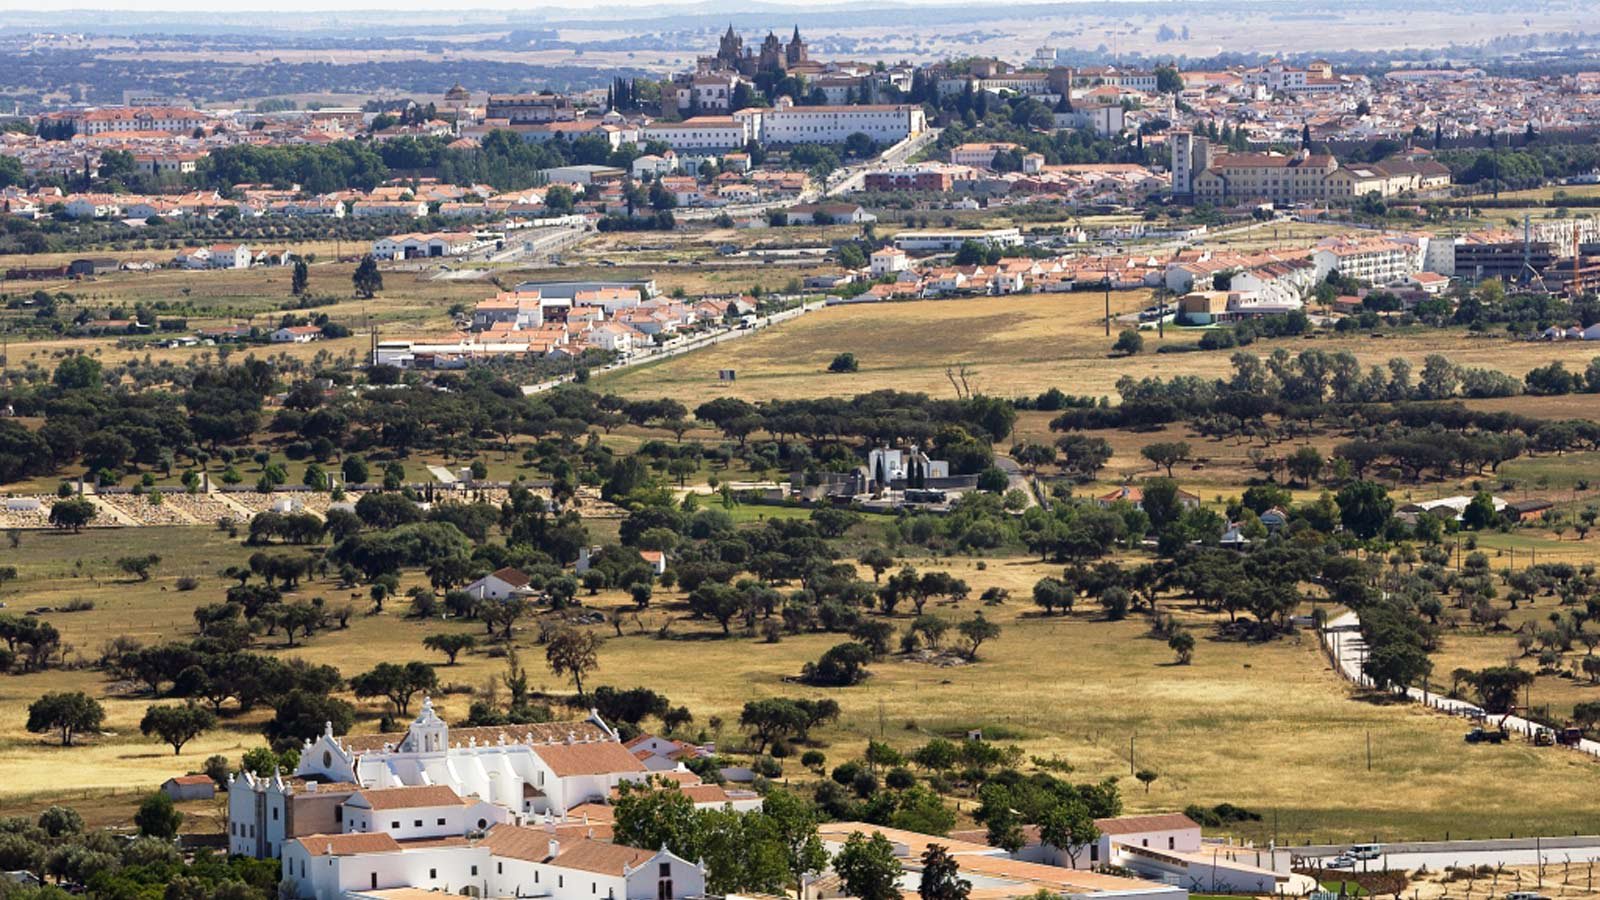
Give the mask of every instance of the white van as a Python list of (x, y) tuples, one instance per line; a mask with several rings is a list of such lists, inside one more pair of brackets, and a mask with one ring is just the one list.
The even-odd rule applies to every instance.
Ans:
[(1360, 844), (1353, 846), (1347, 851), (1349, 855), (1359, 860), (1374, 860), (1380, 858), (1381, 854), (1381, 845), (1377, 844)]

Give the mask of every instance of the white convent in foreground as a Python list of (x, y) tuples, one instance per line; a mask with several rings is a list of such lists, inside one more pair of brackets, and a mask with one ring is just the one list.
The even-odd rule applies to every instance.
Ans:
[(760, 796), (707, 784), (679, 764), (663, 772), (657, 745), (687, 746), (646, 736), (635, 750), (593, 712), (583, 721), (450, 729), (426, 698), (419, 715), (405, 732), (358, 737), (333, 735), (331, 726), (316, 741), (306, 741), (295, 774), (259, 777), (247, 772), (229, 780), (229, 852), (238, 855), (281, 859), (285, 888), (297, 898), (394, 898), (405, 890), (442, 891), (470, 896), (520, 896), (575, 900), (671, 900), (705, 893), (704, 867), (665, 852), (611, 844), (611, 801), (622, 782), (674, 782), (697, 807), (760, 808)]
[[(305, 743), (294, 775), (261, 777), (243, 772), (229, 784), (229, 848), (234, 854), (265, 858), (281, 857), (286, 842), (306, 835), (380, 831), (399, 839), (480, 831), (496, 823), (522, 823), (533, 819), (565, 820), (576, 806), (606, 802), (623, 781), (642, 782), (652, 773), (642, 758), (651, 754), (630, 749), (596, 713), (581, 721), (451, 729), (435, 712), (431, 699), (425, 699), (419, 715), (404, 733), (336, 737), (330, 726), (322, 736)], [(733, 801), (738, 808), (750, 805), (747, 797), (705, 784), (678, 764), (673, 781), (697, 788), (696, 802), (704, 806)], [(368, 814), (375, 796), (388, 803), (430, 801), (429, 814), (386, 817)], [(449, 814), (432, 808), (450, 806)]]

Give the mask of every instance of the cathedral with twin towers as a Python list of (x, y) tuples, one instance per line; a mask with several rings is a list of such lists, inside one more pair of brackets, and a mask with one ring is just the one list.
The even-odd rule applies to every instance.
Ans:
[(758, 51), (745, 47), (744, 40), (731, 25), (720, 39), (718, 53), (714, 58), (703, 60), (704, 67), (714, 71), (732, 71), (750, 77), (762, 72), (785, 72), (809, 61), (807, 47), (796, 25), (790, 40), (786, 43), (769, 31)]

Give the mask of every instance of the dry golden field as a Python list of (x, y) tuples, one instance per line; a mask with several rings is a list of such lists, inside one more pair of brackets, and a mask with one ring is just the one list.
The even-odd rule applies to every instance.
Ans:
[[(1144, 354), (1112, 358), (1104, 329), (1104, 295), (1093, 292), (834, 306), (739, 340), (726, 342), (705, 350), (596, 377), (596, 385), (631, 396), (671, 396), (692, 405), (715, 396), (736, 396), (752, 400), (853, 394), (887, 388), (953, 396), (946, 369), (963, 363), (976, 373), (973, 384), (982, 392), (1003, 396), (1033, 395), (1053, 386), (1073, 395), (1115, 396), (1115, 382), (1122, 377), (1193, 375), (1216, 378), (1229, 372), (1232, 350), (1170, 354), (1155, 353), (1164, 340), (1146, 330)], [(1559, 359), (1580, 371), (1598, 351), (1579, 343), (1515, 342), (1499, 336), (1477, 337), (1460, 330), (1420, 330), (1381, 337), (1328, 335), (1260, 341), (1243, 350), (1265, 356), (1280, 346), (1293, 354), (1311, 348), (1353, 351), (1364, 365), (1383, 364), (1393, 357), (1407, 358), (1418, 371), (1426, 354), (1443, 353), (1459, 365), (1501, 369), (1519, 377), (1531, 368)], [(1113, 316), (1135, 311), (1150, 303), (1148, 292), (1121, 292), (1110, 297)], [(849, 375), (828, 374), (825, 368), (837, 352), (854, 352), (861, 370)], [(1201, 333), (1193, 329), (1167, 328), (1165, 342), (1194, 343)], [(736, 382), (717, 380), (720, 369), (735, 369)]]
[[(908, 750), (936, 734), (960, 734), (974, 727), (1037, 756), (1060, 755), (1074, 764), (1077, 779), (1128, 774), (1130, 737), (1136, 765), (1160, 773), (1148, 795), (1128, 781), (1127, 805), (1136, 812), (1229, 801), (1275, 816), (1283, 838), (1415, 837), (1579, 829), (1589, 814), (1583, 791), (1570, 791), (1572, 780), (1593, 778), (1596, 763), (1565, 752), (1515, 745), (1493, 748), (1464, 745), (1457, 722), (1411, 708), (1355, 701), (1305, 632), (1263, 646), (1203, 637), (1192, 666), (1175, 666), (1164, 643), (1146, 637), (1143, 617), (1107, 623), (1090, 604), (1068, 616), (1042, 617), (1025, 598), (1034, 580), (1056, 568), (1018, 558), (931, 560), (914, 556), (912, 565), (948, 567), (975, 588), (1005, 587), (1014, 599), (984, 612), (1005, 628), (976, 664), (944, 668), (892, 658), (876, 665), (866, 685), (828, 692), (785, 681), (840, 637), (804, 634), (768, 644), (688, 618), (681, 593), (665, 590), (616, 637), (608, 626), (594, 685), (651, 686), (690, 708), (712, 738), (735, 744), (737, 711), (746, 700), (765, 696), (826, 695), (842, 703), (843, 720), (817, 735), (834, 762), (856, 755), (870, 736)], [(0, 813), (34, 807), (50, 798), (148, 787), (219, 752), (233, 757), (257, 743), (260, 713), (232, 720), (186, 747), (181, 756), (137, 734), (137, 722), (151, 698), (86, 669), (0, 678)], [(28, 534), (18, 557), (22, 578), (4, 591), (12, 607), (59, 605), (77, 597), (96, 602), (91, 612), (47, 614), (73, 646), (68, 659), (90, 658), (107, 637), (126, 634), (150, 641), (192, 634), (192, 608), (218, 598), (226, 583), (214, 573), (247, 551), (208, 529), (133, 529), (76, 536)], [(321, 632), (292, 650), (277, 637), (261, 639), (270, 651), (335, 664), (348, 676), (382, 661), (439, 658), (420, 647), (421, 637), (444, 629), (481, 630), (475, 623), (422, 622), (405, 617), (403, 603), (375, 616), (328, 583), (309, 582), (298, 593), (359, 606), (349, 630)], [(107, 732), (69, 750), (23, 730), (24, 706), (41, 692), (79, 687), (107, 700)], [(438, 670), (441, 682), (481, 690), (504, 666), (478, 651)], [(516, 640), (537, 689), (563, 693), (571, 687), (548, 674), (528, 620)], [(117, 556), (153, 549), (166, 557), (150, 583), (129, 582), (113, 568)], [(1215, 618), (1172, 601), (1167, 607), (1206, 636)], [(451, 692), (438, 700), (447, 717), (462, 717), (470, 696)], [(967, 618), (977, 604), (929, 607), (940, 616)], [(200, 575), (202, 585), (190, 594), (172, 589), (179, 574)], [(371, 731), (381, 706), (368, 700), (357, 730)], [(608, 608), (625, 600), (604, 593), (584, 603)], [(71, 765), (74, 789), (63, 793), (57, 772)], [(1374, 751), (1370, 772), (1364, 754), (1369, 733)]]

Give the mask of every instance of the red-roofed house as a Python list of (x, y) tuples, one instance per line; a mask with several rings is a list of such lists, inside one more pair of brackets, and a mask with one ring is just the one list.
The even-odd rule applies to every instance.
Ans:
[(503, 600), (515, 597), (530, 596), (536, 592), (531, 589), (529, 576), (514, 567), (504, 567), (472, 582), (465, 587), (466, 592), (478, 599)]

